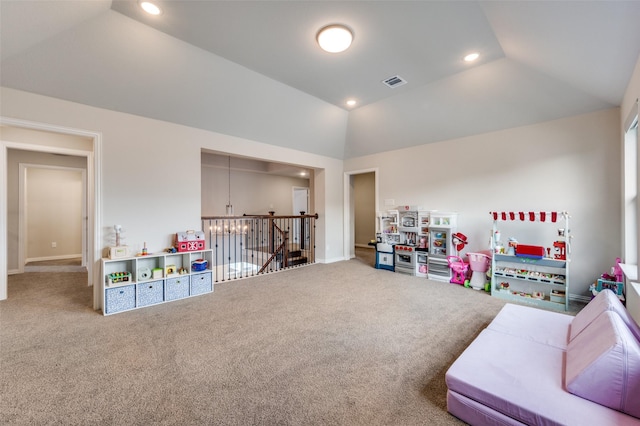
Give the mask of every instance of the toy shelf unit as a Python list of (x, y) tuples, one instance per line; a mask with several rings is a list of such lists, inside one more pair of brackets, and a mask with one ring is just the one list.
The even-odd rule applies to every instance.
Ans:
[(430, 219), (428, 245), (429, 249), (428, 254), (428, 278), (434, 280), (449, 282), (451, 278), (451, 271), (447, 260), (447, 256), (454, 255), (453, 250), (452, 235), (456, 232), (458, 214), (453, 212), (430, 212)]
[(375, 268), (382, 269), (393, 271), (395, 270), (394, 259), (394, 245), (400, 243), (399, 222), (399, 212), (396, 210), (391, 210), (378, 214), (378, 228), (376, 246), (376, 259)]
[(207, 293), (213, 292), (212, 261), (212, 250), (200, 250), (190, 252), (149, 254), (143, 256), (113, 259), (102, 259), (102, 272), (103, 278), (101, 295), (103, 315), (108, 315)]
[[(430, 225), (430, 221), (431, 211), (418, 211), (418, 243), (424, 243), (428, 248), (429, 229)], [(424, 242), (420, 240), (424, 238)]]
[(399, 216), (399, 226), (398, 230), (400, 235), (399, 242), (394, 245), (394, 272), (402, 273), (413, 276), (416, 275), (417, 244), (419, 227), (418, 224), (418, 206), (398, 206)]
[(384, 243), (393, 244), (400, 243), (399, 222), (399, 214), (398, 210), (389, 210), (385, 212), (380, 214), (378, 218), (380, 241), (378, 241)]
[(428, 264), (429, 240), (430, 232), (429, 234), (430, 219), (431, 211), (425, 210), (418, 210), (418, 222), (416, 255), (415, 276), (420, 277), (428, 277)]
[[(493, 226), (491, 242), (492, 251), (491, 288), (491, 295), (515, 303), (526, 304), (555, 311), (568, 311), (570, 247), (569, 214), (565, 212), (489, 212), (493, 217)], [(552, 229), (543, 230), (538, 228), (558, 226), (557, 241), (552, 243), (553, 248), (526, 244), (514, 241), (504, 244), (501, 240), (501, 233), (499, 229), (501, 222), (523, 222), (509, 227), (522, 230), (526, 227), (537, 226), (534, 230), (542, 239), (546, 235), (556, 236)]]

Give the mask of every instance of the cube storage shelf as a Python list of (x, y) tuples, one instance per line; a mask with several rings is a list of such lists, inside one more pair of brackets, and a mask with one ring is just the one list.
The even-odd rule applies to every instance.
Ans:
[[(109, 315), (157, 304), (213, 292), (212, 261), (212, 250), (199, 250), (199, 251), (176, 253), (160, 253), (136, 257), (112, 259), (102, 259), (102, 305), (103, 315)], [(192, 263), (201, 259), (208, 261), (208, 269), (201, 271), (192, 270)], [(129, 277), (125, 280), (113, 280), (114, 276), (121, 277)]]

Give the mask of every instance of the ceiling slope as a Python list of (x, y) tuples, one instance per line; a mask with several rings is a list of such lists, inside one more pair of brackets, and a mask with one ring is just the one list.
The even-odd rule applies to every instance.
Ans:
[[(199, 2), (158, 0), (165, 13), (156, 19), (142, 15), (135, 0), (105, 2), (23, 1), (0, 1), (2, 53), (0, 81), (4, 86), (200, 128), (336, 158), (349, 158), (523, 125), (619, 106), (640, 51), (640, 1), (291, 1), (215, 1)], [(345, 23), (355, 31), (354, 45), (346, 52), (335, 55), (323, 53), (314, 42), (317, 29), (333, 22)], [(380, 81), (397, 74), (409, 82), (395, 89), (386, 88)], [(478, 64), (464, 64), (460, 57), (472, 49), (482, 53)], [(343, 105), (347, 97), (355, 97), (360, 103), (351, 111)]]
[(180, 124), (340, 159), (343, 154), (348, 112), (319, 99), (134, 21), (109, 9), (104, 13), (80, 24), (2, 62), (1, 81), (4, 86), (108, 109)]

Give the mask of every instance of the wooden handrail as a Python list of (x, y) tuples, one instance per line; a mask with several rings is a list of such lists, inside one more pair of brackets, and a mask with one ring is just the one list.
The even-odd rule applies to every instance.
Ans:
[(238, 220), (252, 218), (260, 218), (267, 219), (272, 218), (277, 219), (313, 218), (318, 219), (319, 215), (316, 212), (315, 214), (295, 215), (254, 215), (244, 214), (241, 216), (202, 216), (200, 220)]

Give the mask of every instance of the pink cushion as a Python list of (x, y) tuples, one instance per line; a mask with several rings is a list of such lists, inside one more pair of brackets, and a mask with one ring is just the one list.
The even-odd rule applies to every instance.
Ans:
[(501, 310), (491, 323), (486, 327), (490, 329), (547, 345), (566, 350), (569, 334), (569, 327), (574, 318), (573, 316), (561, 313), (543, 310), (530, 307), (507, 303)]
[(640, 345), (618, 314), (611, 311), (605, 311), (596, 318), (575, 337), (568, 345), (566, 353), (565, 383), (568, 391), (576, 395), (605, 406), (640, 418)]
[(617, 313), (638, 341), (640, 341), (640, 327), (630, 315), (613, 291), (607, 290), (602, 291), (581, 310), (576, 316), (571, 324), (569, 337), (569, 341), (573, 340), (581, 332), (604, 311), (612, 311)]

